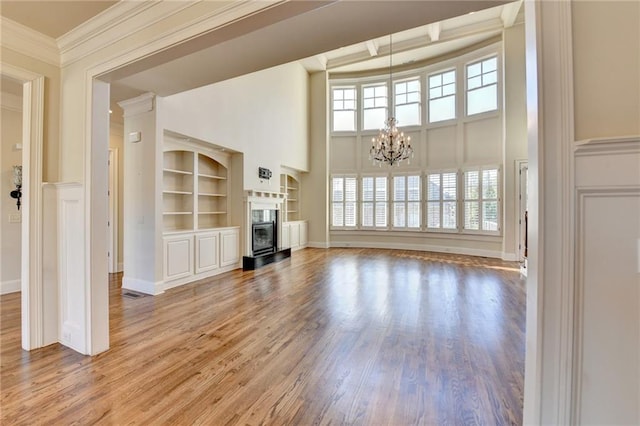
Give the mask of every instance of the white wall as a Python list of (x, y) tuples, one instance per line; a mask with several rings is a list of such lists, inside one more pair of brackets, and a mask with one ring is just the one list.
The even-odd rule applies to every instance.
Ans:
[(16, 206), (16, 200), (9, 196), (10, 192), (15, 189), (13, 182), (13, 165), (22, 165), (22, 151), (15, 149), (14, 145), (22, 143), (22, 98), (18, 96), (2, 93), (1, 130), (1, 137), (0, 220), (0, 238), (1, 242), (0, 251), (0, 294), (20, 291), (21, 263), (21, 223), (9, 223), (10, 215), (20, 214)]
[[(309, 170), (308, 147), (308, 75), (302, 66), (296, 63), (291, 63), (167, 97), (163, 99), (165, 118), (162, 123), (163, 128), (244, 153), (244, 189), (258, 189), (279, 192), (279, 177), (280, 165), (303, 171)], [(266, 167), (274, 173), (270, 182), (258, 180), (258, 167)]]
[(123, 189), (124, 212), (122, 225), (124, 234), (123, 247), (123, 287), (151, 294), (157, 294), (163, 279), (163, 261), (161, 240), (162, 206), (160, 199), (160, 180), (162, 165), (162, 133), (158, 127), (161, 120), (159, 113), (161, 100), (149, 95), (120, 103), (125, 111), (124, 134), (139, 132), (142, 140), (135, 143), (127, 141), (124, 146), (123, 180), (127, 182)]
[[(503, 32), (503, 42), (483, 47), (471, 52), (467, 51), (458, 55), (449, 55), (440, 62), (427, 65), (421, 75), (421, 80), (426, 81), (426, 75), (455, 67), (457, 75), (456, 104), (458, 119), (404, 129), (406, 135), (410, 135), (415, 158), (397, 168), (385, 166), (380, 168), (368, 159), (371, 138), (378, 132), (329, 133), (329, 169), (332, 174), (382, 173), (387, 174), (410, 172), (419, 173), (452, 169), (459, 170), (474, 166), (497, 166), (501, 167), (502, 199), (502, 224), (501, 235), (446, 234), (431, 232), (350, 231), (334, 230), (330, 233), (331, 246), (389, 247), (450, 252), (495, 257), (516, 261), (517, 251), (517, 175), (515, 171), (515, 160), (527, 158), (527, 137), (525, 87), (524, 25), (518, 24)], [(465, 77), (465, 64), (496, 54), (504, 77), (499, 80), (499, 101), (498, 111), (466, 117), (464, 103)], [(339, 80), (340, 84), (354, 83), (359, 80)], [(314, 224), (310, 224), (310, 236), (315, 234)], [(427, 123), (425, 109), (423, 105), (423, 123)]]
[(518, 184), (519, 172), (516, 167), (516, 160), (527, 160), (527, 128), (525, 74), (525, 49), (524, 24), (520, 24), (504, 30), (503, 48), (504, 66), (503, 70), (504, 80), (504, 144), (503, 183), (504, 193), (503, 214), (503, 253), (512, 260), (516, 260), (518, 251), (518, 235), (519, 219), (524, 220), (518, 217), (519, 210), (519, 189)]

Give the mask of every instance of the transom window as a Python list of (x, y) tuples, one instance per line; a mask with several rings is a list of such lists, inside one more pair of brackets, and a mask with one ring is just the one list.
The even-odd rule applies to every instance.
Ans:
[(420, 81), (417, 77), (413, 79), (399, 82), (396, 82), (394, 86), (395, 92), (395, 117), (397, 120), (399, 126), (421, 125), (421, 98)]
[(487, 231), (495, 232), (499, 231), (499, 197), (498, 168), (468, 170), (464, 172), (464, 230)]
[(489, 111), (497, 110), (498, 106), (497, 87), (497, 57), (494, 57), (467, 65), (466, 69), (467, 75), (467, 116)]
[(457, 205), (458, 201), (457, 192), (457, 174), (454, 170), (453, 172), (435, 173), (427, 173), (427, 228), (432, 229), (449, 229), (453, 230), (457, 229)]
[(356, 131), (356, 87), (337, 87), (332, 89), (333, 99), (333, 131)]
[(456, 118), (456, 71), (452, 70), (435, 74), (429, 76), (428, 80), (429, 86), (429, 122), (431, 123), (448, 120)]
[(332, 219), (331, 223), (333, 227), (356, 227), (357, 219), (356, 215), (357, 209), (357, 180), (355, 176), (334, 176), (332, 179), (332, 193)]
[(393, 176), (393, 228), (409, 228), (416, 229), (420, 227), (420, 175), (411, 175), (407, 176)]
[(362, 208), (362, 227), (386, 227), (388, 222), (387, 205), (388, 201), (387, 176), (366, 176), (361, 179), (362, 185), (362, 200), (361, 204)]
[(387, 88), (386, 84), (379, 84), (381, 85), (369, 86), (363, 86), (363, 130), (379, 129), (382, 128), (387, 117)]

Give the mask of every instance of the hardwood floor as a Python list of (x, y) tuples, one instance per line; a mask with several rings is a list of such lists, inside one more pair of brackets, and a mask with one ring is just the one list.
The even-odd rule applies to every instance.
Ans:
[(220, 425), (294, 424), (485, 425), (520, 424), (522, 420), (525, 332), (525, 285), (517, 270), (517, 264), (488, 259), (410, 251), (359, 249), (306, 249), (294, 253), (291, 259), (253, 271), (237, 271), (171, 290), (160, 296), (135, 298), (123, 296), (119, 274), (110, 279), (110, 351), (90, 358), (57, 344), (30, 352), (20, 350), (20, 293), (1, 296), (1, 424), (193, 424)]

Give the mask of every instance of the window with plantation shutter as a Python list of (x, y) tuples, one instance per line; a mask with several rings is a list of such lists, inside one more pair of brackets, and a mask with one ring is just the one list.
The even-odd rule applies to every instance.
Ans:
[(496, 168), (482, 168), (478, 169), (468, 170), (464, 172), (464, 230), (496, 232), (500, 230), (499, 219), (499, 170)]
[(427, 173), (427, 229), (434, 229), (457, 230), (457, 207), (458, 203), (457, 190), (457, 172), (451, 171), (452, 172), (431, 173)]
[(345, 227), (355, 227), (357, 223), (357, 180), (355, 176), (334, 176), (331, 183), (332, 205), (331, 225), (336, 228)]
[(380, 176), (376, 177), (372, 176), (366, 176), (361, 179), (362, 190), (361, 213), (361, 223), (362, 227), (374, 227), (378, 228), (387, 227), (388, 221), (388, 215), (387, 210), (388, 200), (387, 177)]
[(407, 176), (393, 176), (393, 228), (411, 228), (416, 229), (420, 227), (420, 175), (411, 175)]

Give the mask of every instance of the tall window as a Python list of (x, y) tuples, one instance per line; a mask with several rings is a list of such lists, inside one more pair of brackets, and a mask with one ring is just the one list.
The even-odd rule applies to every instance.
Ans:
[(467, 78), (467, 115), (471, 115), (489, 111), (496, 110), (498, 105), (497, 88), (497, 57), (493, 57), (488, 59), (470, 64), (466, 66)]
[(356, 91), (355, 87), (337, 87), (332, 89), (333, 101), (333, 131), (356, 131)]
[(356, 177), (348, 176), (336, 176), (332, 178), (332, 227), (356, 227), (357, 180)]
[(410, 175), (408, 176), (393, 176), (393, 226), (396, 228), (420, 228), (420, 175)]
[(382, 128), (387, 117), (387, 87), (385, 83), (381, 85), (369, 86), (363, 87), (363, 130), (378, 129)]
[(377, 177), (367, 176), (362, 178), (362, 227), (386, 227), (388, 222), (387, 217), (388, 192), (387, 187), (387, 177)]
[(464, 174), (464, 230), (490, 231), (497, 232), (499, 229), (499, 198), (498, 194), (499, 190), (499, 177), (497, 168), (489, 168), (485, 169), (467, 170)]
[(457, 172), (446, 172), (442, 173), (427, 173), (427, 228), (434, 229), (451, 229), (455, 230), (457, 227)]
[(456, 118), (456, 71), (452, 70), (429, 76), (428, 80), (429, 84), (429, 122), (432, 123)]
[(395, 90), (395, 117), (397, 120), (399, 126), (421, 125), (421, 107), (420, 82), (418, 78), (413, 79), (400, 82), (396, 82), (394, 86)]

